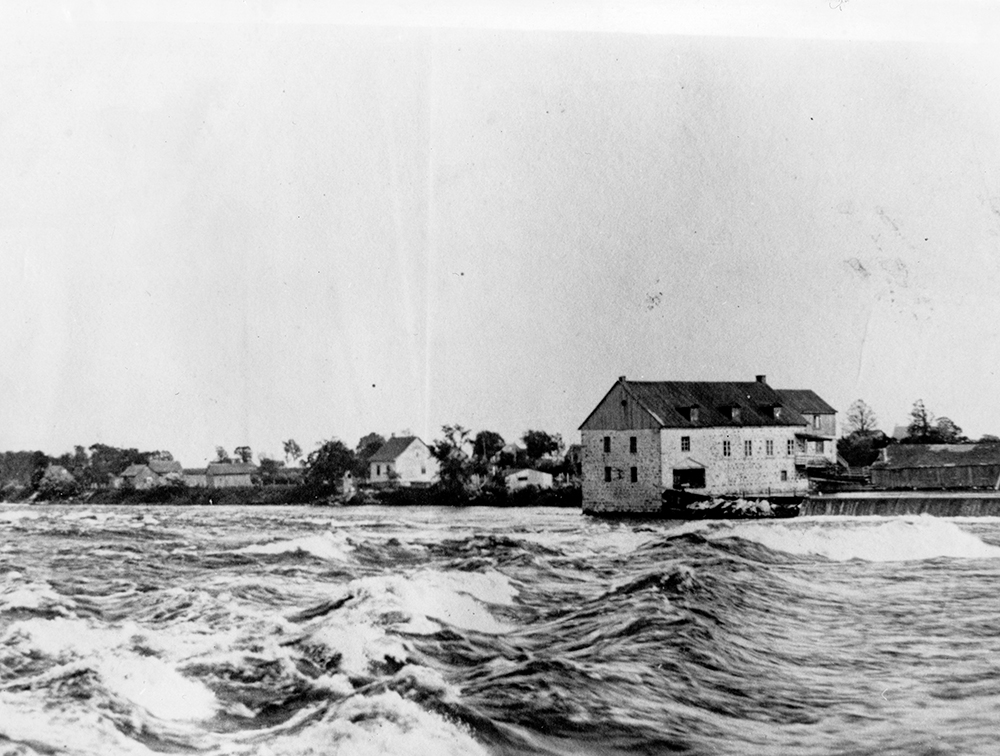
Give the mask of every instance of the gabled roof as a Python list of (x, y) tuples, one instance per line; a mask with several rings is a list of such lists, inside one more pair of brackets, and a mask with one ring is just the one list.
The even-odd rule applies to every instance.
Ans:
[(218, 476), (229, 475), (252, 475), (258, 471), (255, 465), (243, 463), (226, 463), (215, 462), (207, 464), (206, 475)]
[(129, 466), (122, 472), (120, 477), (133, 477), (140, 474), (145, 470), (152, 470), (147, 465), (141, 464), (134, 464)]
[[(795, 426), (807, 424), (805, 419), (792, 408), (787, 407), (777, 392), (765, 383), (757, 381), (747, 382), (669, 381), (656, 382), (636, 381), (623, 381), (624, 389), (664, 427), (768, 426)], [(686, 407), (698, 407), (698, 421), (689, 420), (680, 410)], [(739, 420), (733, 419), (724, 409), (733, 407), (740, 409)], [(770, 409), (776, 406), (784, 406), (785, 410), (776, 419)]]
[(790, 407), (799, 413), (818, 414), (835, 414), (836, 410), (818, 396), (814, 391), (807, 389), (777, 389), (776, 393), (780, 396), (784, 406)]
[(390, 462), (394, 462), (415, 441), (427, 447), (417, 436), (402, 436), (400, 437), (392, 437), (370, 457), (369, 462), (383, 463)]
[(968, 466), (989, 465), (1000, 465), (1000, 444), (894, 444), (886, 447), (886, 461), (877, 463), (878, 468), (889, 469)]
[(179, 473), (182, 472), (182, 467), (180, 463), (174, 460), (150, 460), (147, 466), (155, 473), (161, 475), (175, 472)]

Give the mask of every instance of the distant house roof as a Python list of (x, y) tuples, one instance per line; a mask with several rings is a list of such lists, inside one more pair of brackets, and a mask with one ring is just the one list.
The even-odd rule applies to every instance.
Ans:
[(776, 392), (782, 400), (782, 404), (802, 414), (835, 414), (836, 410), (817, 395), (814, 391), (807, 389), (777, 389)]
[(901, 440), (905, 438), (909, 435), (909, 426), (901, 425), (895, 425), (891, 437), (897, 440)]
[(427, 446), (417, 436), (402, 436), (400, 437), (392, 437), (387, 441), (370, 457), (369, 462), (381, 463), (392, 462), (396, 460), (414, 441), (418, 441), (422, 445)]
[(257, 473), (257, 467), (251, 464), (241, 463), (224, 463), (214, 462), (208, 464), (206, 471), (207, 475), (217, 476), (232, 475), (251, 475)]
[(142, 464), (134, 464), (129, 466), (121, 473), (121, 477), (134, 477), (144, 472), (142, 471), (152, 471), (149, 466)]
[(173, 460), (150, 460), (147, 466), (155, 473), (159, 475), (162, 475), (170, 473), (178, 473), (182, 472), (182, 467), (180, 462)]
[(894, 444), (885, 448), (885, 460), (875, 464), (882, 469), (892, 469), (989, 465), (1000, 465), (1000, 444), (988, 443), (986, 444)]
[[(645, 381), (632, 381), (621, 378), (617, 384), (663, 427), (774, 426), (800, 426), (806, 424), (806, 420), (763, 380), (748, 382), (670, 381), (649, 382)], [(684, 408), (698, 408), (697, 417), (683, 413)], [(739, 408), (738, 418), (734, 418), (727, 408)], [(773, 410), (774, 406), (784, 408), (777, 418)], [(587, 426), (588, 418), (581, 427)]]
[(205, 475), (206, 473), (206, 468), (184, 468), (182, 471), (184, 475), (190, 476)]

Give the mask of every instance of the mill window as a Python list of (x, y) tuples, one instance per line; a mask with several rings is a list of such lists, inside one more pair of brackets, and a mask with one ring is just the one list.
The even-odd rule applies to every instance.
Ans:
[(782, 470), (781, 472), (780, 470), (780, 480), (783, 482), (787, 482), (788, 478), (788, 474), (786, 470)]
[(774, 456), (774, 444), (773, 440), (769, 439), (765, 442), (766, 448), (766, 456)]
[(603, 443), (604, 453), (611, 453), (611, 440), (610, 436), (605, 436), (603, 439)]
[(633, 454), (637, 453), (637, 437), (633, 436), (629, 440), (629, 451)]
[(637, 467), (634, 466), (630, 468), (630, 481), (635, 484), (638, 480), (638, 472)]
[(787, 442), (787, 447), (786, 451), (787, 455), (794, 455), (794, 440), (790, 439)]
[(609, 465), (604, 468), (604, 478), (605, 482), (610, 482), (612, 479), (612, 469)]
[(680, 440), (681, 450), (683, 452), (690, 452), (690, 436), (682, 436)]
[(744, 440), (744, 455), (747, 457), (752, 456), (752, 440)]
[(722, 443), (722, 452), (724, 457), (731, 457), (731, 442), (728, 440), (724, 440)]

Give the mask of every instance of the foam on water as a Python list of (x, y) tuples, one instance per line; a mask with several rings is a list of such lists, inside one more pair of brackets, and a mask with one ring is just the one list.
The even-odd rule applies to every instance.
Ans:
[(251, 545), (237, 550), (236, 553), (270, 555), (301, 552), (305, 552), (322, 559), (347, 561), (351, 547), (346, 534), (328, 531), (322, 534), (262, 544)]
[(329, 711), (322, 721), (293, 735), (254, 745), (252, 752), (261, 756), (303, 756), (314, 754), (354, 756), (384, 756), (388, 754), (405, 754), (409, 756), (487, 756), (488, 751), (475, 741), (469, 733), (457, 725), (390, 690), (376, 695), (350, 697)]
[(976, 536), (965, 531), (952, 521), (925, 515), (888, 518), (824, 518), (821, 523), (811, 518), (792, 524), (771, 522), (729, 523), (725, 527), (711, 531), (707, 537), (715, 538), (735, 536), (756, 542), (771, 549), (788, 553), (821, 556), (838, 562), (855, 559), (873, 562), (887, 562), (921, 560), (945, 557), (973, 559), (1000, 558), (1000, 548), (985, 543)]
[(48, 668), (32, 679), (19, 681), (19, 685), (40, 686), (60, 676), (80, 671), (73, 666), (84, 664), (99, 675), (110, 695), (123, 699), (161, 719), (205, 719), (214, 715), (218, 704), (214, 695), (200, 683), (185, 678), (169, 663), (151, 654), (142, 631), (131, 622), (119, 627), (95, 626), (88, 620), (73, 618), (44, 619), (33, 618), (12, 624), (0, 640), (0, 664), (15, 668), (30, 663), (47, 662)]

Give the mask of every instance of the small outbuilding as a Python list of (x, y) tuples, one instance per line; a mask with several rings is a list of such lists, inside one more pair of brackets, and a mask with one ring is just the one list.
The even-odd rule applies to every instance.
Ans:
[(548, 473), (532, 469), (520, 469), (508, 473), (505, 477), (506, 488), (511, 492), (525, 488), (529, 486), (541, 489), (553, 488), (553, 476)]

